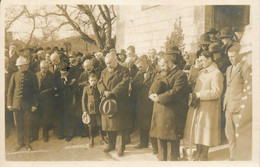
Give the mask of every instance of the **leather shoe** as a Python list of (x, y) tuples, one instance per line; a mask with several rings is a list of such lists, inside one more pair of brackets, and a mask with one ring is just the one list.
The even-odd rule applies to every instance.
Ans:
[(146, 145), (140, 144), (134, 147), (136, 149), (148, 148), (148, 146)]
[(104, 152), (107, 153), (111, 151), (115, 150), (115, 148), (110, 147), (106, 147), (108, 148), (104, 149)]
[(15, 147), (14, 152), (15, 152), (19, 151), (23, 146), (24, 148), (24, 145), (19, 145)]
[(32, 149), (32, 147), (28, 144), (27, 146), (26, 144), (26, 149), (27, 151), (31, 151)]
[(66, 139), (67, 143), (68, 142), (72, 140), (72, 137), (71, 136), (67, 136)]

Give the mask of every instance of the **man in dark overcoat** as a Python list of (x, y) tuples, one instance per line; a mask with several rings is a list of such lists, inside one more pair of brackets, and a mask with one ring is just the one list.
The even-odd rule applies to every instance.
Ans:
[(36, 74), (38, 80), (39, 90), (39, 103), (38, 107), (39, 115), (38, 123), (41, 122), (42, 122), (43, 128), (43, 140), (44, 142), (48, 142), (49, 136), (49, 131), (52, 126), (53, 117), (54, 117), (53, 113), (54, 99), (54, 83), (53, 72), (52, 74), (49, 70), (49, 63), (46, 61), (41, 61), (40, 64), (40, 71), (37, 73)]
[(38, 84), (36, 75), (28, 70), (29, 66), (29, 63), (27, 59), (23, 57), (19, 57), (16, 62), (16, 66), (18, 67), (19, 71), (14, 73), (11, 78), (8, 90), (7, 101), (7, 109), (14, 112), (14, 118), (17, 129), (17, 139), (18, 145), (14, 151), (18, 151), (25, 145), (27, 150), (31, 152), (32, 148), (30, 145), (30, 136), (32, 117), (33, 119), (32, 113), (36, 111), (37, 109)]
[(154, 80), (163, 82), (167, 85), (165, 89), (167, 91), (159, 94), (153, 93), (151, 89), (149, 93), (149, 98), (154, 102), (154, 106), (150, 131), (150, 136), (158, 139), (158, 156), (159, 160), (177, 160), (179, 155), (179, 147), (180, 141), (183, 137), (183, 134), (186, 118), (188, 106), (187, 104), (188, 98), (188, 83), (186, 74), (176, 65), (176, 59), (171, 55), (167, 55), (160, 58), (158, 64), (161, 71), (160, 75), (157, 75)]
[[(132, 86), (132, 91), (135, 96), (136, 106), (136, 125), (140, 132), (140, 143), (136, 146), (134, 147), (137, 149), (148, 148), (149, 142), (149, 132), (151, 124), (152, 115), (153, 109), (153, 101), (150, 100), (148, 96), (149, 91), (152, 84), (157, 73), (157, 70), (151, 65), (149, 65), (149, 62), (144, 58), (139, 58), (136, 62), (136, 64), (139, 70), (136, 75), (131, 84)], [(158, 152), (157, 142), (155, 139), (151, 139), (152, 144), (153, 148), (153, 152)]]
[(107, 97), (114, 97), (117, 102), (117, 111), (113, 117), (106, 117), (102, 115), (102, 130), (107, 131), (108, 135), (109, 145), (103, 152), (109, 152), (115, 149), (116, 138), (118, 134), (119, 140), (118, 156), (122, 156), (125, 148), (124, 138), (124, 134), (126, 130), (131, 128), (132, 124), (128, 120), (128, 116), (130, 111), (128, 105), (129, 104), (128, 93), (130, 77), (128, 69), (118, 64), (116, 59), (116, 55), (112, 53), (108, 53), (105, 59), (105, 62), (107, 66), (101, 73), (101, 77), (98, 83), (98, 89), (102, 96)]
[(54, 96), (58, 97), (57, 98), (56, 103), (56, 109), (54, 119), (55, 117), (54, 124), (54, 133), (59, 136), (59, 139), (64, 139), (66, 136), (66, 141), (68, 142), (72, 139), (74, 134), (73, 129), (74, 122), (75, 118), (75, 98), (76, 80), (69, 75), (69, 69), (68, 64), (63, 64), (60, 69), (60, 79), (59, 77), (56, 87), (57, 85), (57, 89)]

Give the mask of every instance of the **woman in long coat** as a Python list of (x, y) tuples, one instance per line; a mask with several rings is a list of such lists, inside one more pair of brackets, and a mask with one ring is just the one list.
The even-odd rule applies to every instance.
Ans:
[[(188, 115), (185, 128), (185, 138), (190, 138), (191, 127), (194, 132), (194, 138), (193, 138), (197, 148), (197, 151), (194, 160), (207, 160), (207, 157), (209, 146), (217, 146), (220, 142), (220, 132), (221, 126), (220, 122), (221, 112), (221, 94), (223, 90), (223, 75), (219, 70), (217, 66), (213, 61), (213, 54), (210, 52), (203, 52), (200, 57), (200, 59), (202, 62), (203, 68), (200, 72), (196, 80), (196, 84), (193, 92), (199, 100), (199, 105), (195, 110), (194, 107), (190, 107), (188, 111)], [(191, 125), (192, 119), (194, 119), (194, 125), (192, 128)], [(195, 118), (192, 118), (193, 114)], [(195, 115), (193, 113), (196, 112)]]

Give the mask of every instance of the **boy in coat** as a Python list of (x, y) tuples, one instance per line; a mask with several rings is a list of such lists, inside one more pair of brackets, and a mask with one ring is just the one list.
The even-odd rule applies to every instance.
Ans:
[(99, 113), (100, 95), (97, 88), (97, 83), (98, 79), (97, 74), (93, 73), (92, 72), (89, 76), (89, 85), (84, 87), (83, 93), (82, 96), (82, 102), (83, 116), (86, 116), (88, 113), (90, 116), (90, 123), (88, 124), (89, 128), (89, 134), (90, 138), (89, 147), (93, 147), (94, 143), (94, 128), (97, 128), (99, 132), (101, 140), (100, 143), (103, 144), (104, 142), (104, 137), (102, 133), (101, 126), (101, 114)]

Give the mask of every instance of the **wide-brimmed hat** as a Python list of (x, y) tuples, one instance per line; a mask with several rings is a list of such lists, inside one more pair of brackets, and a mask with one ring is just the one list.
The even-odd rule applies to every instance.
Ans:
[(90, 115), (88, 114), (84, 115), (82, 115), (82, 122), (85, 124), (89, 124), (91, 121)]
[(200, 37), (200, 44), (203, 45), (209, 45), (211, 43), (210, 40), (210, 36), (207, 34), (202, 34)]
[(214, 28), (212, 28), (206, 33), (209, 34), (217, 34), (219, 31)]
[(153, 81), (155, 82), (151, 85), (151, 89), (150, 87), (152, 93), (161, 94), (165, 92), (167, 88), (167, 85), (164, 81), (160, 80), (156, 80), (158, 81)]
[(219, 37), (220, 39), (225, 38), (230, 38), (234, 36), (234, 32), (229, 28), (225, 28), (223, 29), (222, 29)]
[(105, 98), (101, 101), (101, 102), (99, 106), (99, 110), (102, 115), (106, 117), (113, 117), (117, 112), (117, 101), (112, 97), (107, 97)]

